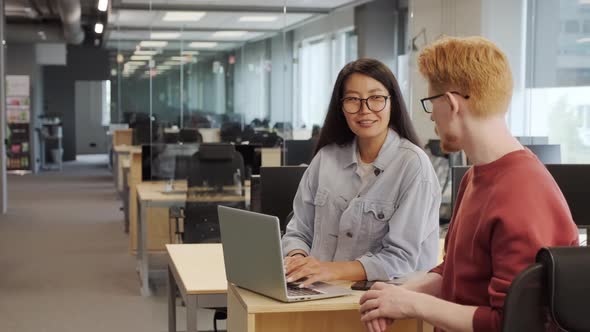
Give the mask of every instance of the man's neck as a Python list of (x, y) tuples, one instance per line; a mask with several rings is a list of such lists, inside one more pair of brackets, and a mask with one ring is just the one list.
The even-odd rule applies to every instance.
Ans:
[(485, 119), (472, 119), (466, 129), (466, 135), (463, 147), (468, 159), (475, 165), (487, 164), (497, 160), (509, 153), (522, 149), (522, 146), (510, 133), (503, 117), (496, 117)]

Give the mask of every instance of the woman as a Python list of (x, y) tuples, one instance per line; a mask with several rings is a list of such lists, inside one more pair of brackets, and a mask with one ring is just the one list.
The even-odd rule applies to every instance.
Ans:
[(319, 139), (314, 158), (303, 176), (294, 200), (294, 213), (282, 241), (284, 251), (287, 280), (291, 282), (305, 278), (302, 287), (317, 281), (340, 280), (388, 280), (418, 270), (428, 270), (436, 265), (438, 255), (440, 187), (437, 177), (428, 158), (421, 148), (408, 114), (397, 82), (391, 71), (381, 62), (371, 59), (360, 59), (345, 66), (339, 74), (334, 87), (327, 115)]

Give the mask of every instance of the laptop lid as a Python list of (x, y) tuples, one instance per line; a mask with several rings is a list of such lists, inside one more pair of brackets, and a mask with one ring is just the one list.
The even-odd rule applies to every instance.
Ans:
[(227, 280), (239, 286), (283, 301), (287, 299), (286, 292), (282, 250), (280, 239), (279, 221), (277, 217), (222, 206), (218, 206), (219, 219), (222, 243)]

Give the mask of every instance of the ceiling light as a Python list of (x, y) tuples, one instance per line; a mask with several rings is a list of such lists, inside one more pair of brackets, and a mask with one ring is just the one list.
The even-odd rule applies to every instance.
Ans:
[(167, 65), (161, 64), (163, 65), (159, 65), (158, 64), (157, 69), (163, 70), (167, 70), (172, 68), (172, 65)]
[(239, 18), (240, 23), (241, 22), (273, 22), (277, 20), (279, 18), (276, 16), (243, 16)]
[(206, 13), (204, 12), (177, 11), (169, 11), (168, 13), (167, 11), (162, 20), (165, 21), (188, 22), (195, 22), (201, 20)]
[(142, 66), (146, 64), (146, 62), (144, 61), (130, 61), (125, 64), (127, 65), (138, 66)]
[(158, 48), (162, 48), (166, 46), (167, 46), (168, 42), (166, 41), (141, 41), (139, 45), (141, 47), (147, 48), (151, 47)]
[(129, 58), (132, 60), (151, 60), (152, 57), (151, 56), (143, 55), (133, 55)]
[(157, 54), (160, 52), (153, 50), (136, 50), (134, 53), (134, 55), (148, 55), (152, 56)]
[(94, 29), (95, 33), (100, 34), (102, 33), (104, 29), (104, 25), (101, 23), (96, 23)]
[(579, 40), (578, 38), (576, 42), (579, 43), (586, 43), (590, 42), (590, 38), (580, 38)]
[(182, 54), (185, 55), (198, 55), (199, 53), (199, 51), (182, 51)]
[(98, 5), (98, 10), (102, 12), (106, 12), (108, 8), (108, 0), (99, 0)]
[(218, 31), (214, 33), (213, 33), (212, 37), (215, 38), (230, 38), (241, 37), (248, 33), (246, 32), (248, 31)]
[(179, 38), (181, 34), (176, 32), (153, 32), (150, 34), (150, 38), (153, 39), (177, 39)]
[(176, 66), (180, 64), (180, 62), (179, 61), (169, 60), (167, 61), (166, 61), (162, 63), (163, 65)]
[(189, 47), (194, 48), (213, 48), (217, 46), (219, 44), (216, 42), (191, 42), (189, 45)]

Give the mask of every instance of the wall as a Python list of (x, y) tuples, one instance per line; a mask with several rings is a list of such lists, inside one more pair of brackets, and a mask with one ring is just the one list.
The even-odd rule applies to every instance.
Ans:
[(293, 119), (293, 107), (293, 78), (293, 32), (291, 31), (276, 36), (271, 39), (271, 62), (272, 69), (271, 73), (270, 96), (271, 100), (270, 113), (270, 118), (271, 122), (291, 122)]
[(73, 46), (68, 46), (67, 62), (67, 66), (44, 66), (43, 71), (43, 79), (45, 83), (44, 96), (43, 104), (45, 113), (52, 114), (57, 114), (62, 117), (63, 127), (63, 137), (64, 161), (71, 160), (75, 160), (76, 155), (75, 112), (75, 81), (80, 80), (106, 80), (110, 79), (110, 71), (108, 53), (106, 50), (89, 47)]
[(395, 72), (397, 65), (397, 28), (398, 24), (397, 1), (387, 0), (376, 0), (366, 4), (356, 7), (354, 16), (356, 32), (358, 37), (358, 52), (359, 58), (364, 57), (374, 58), (383, 62)]
[(75, 84), (75, 110), (76, 114), (75, 118), (76, 126), (76, 154), (107, 154), (107, 138), (105, 134), (105, 130), (102, 126), (102, 113), (104, 105), (104, 98), (106, 86), (103, 81), (77, 81)]
[(34, 129), (39, 127), (38, 121), (38, 117), (42, 112), (43, 106), (42, 101), (43, 81), (42, 77), (43, 73), (39, 65), (37, 65), (35, 57), (35, 44), (18, 44), (8, 43), (6, 49), (6, 75), (26, 75), (30, 76), (31, 88), (30, 94), (31, 98), (31, 147), (33, 156), (32, 165), (33, 172), (38, 172), (39, 162), (39, 139), (37, 134)]

